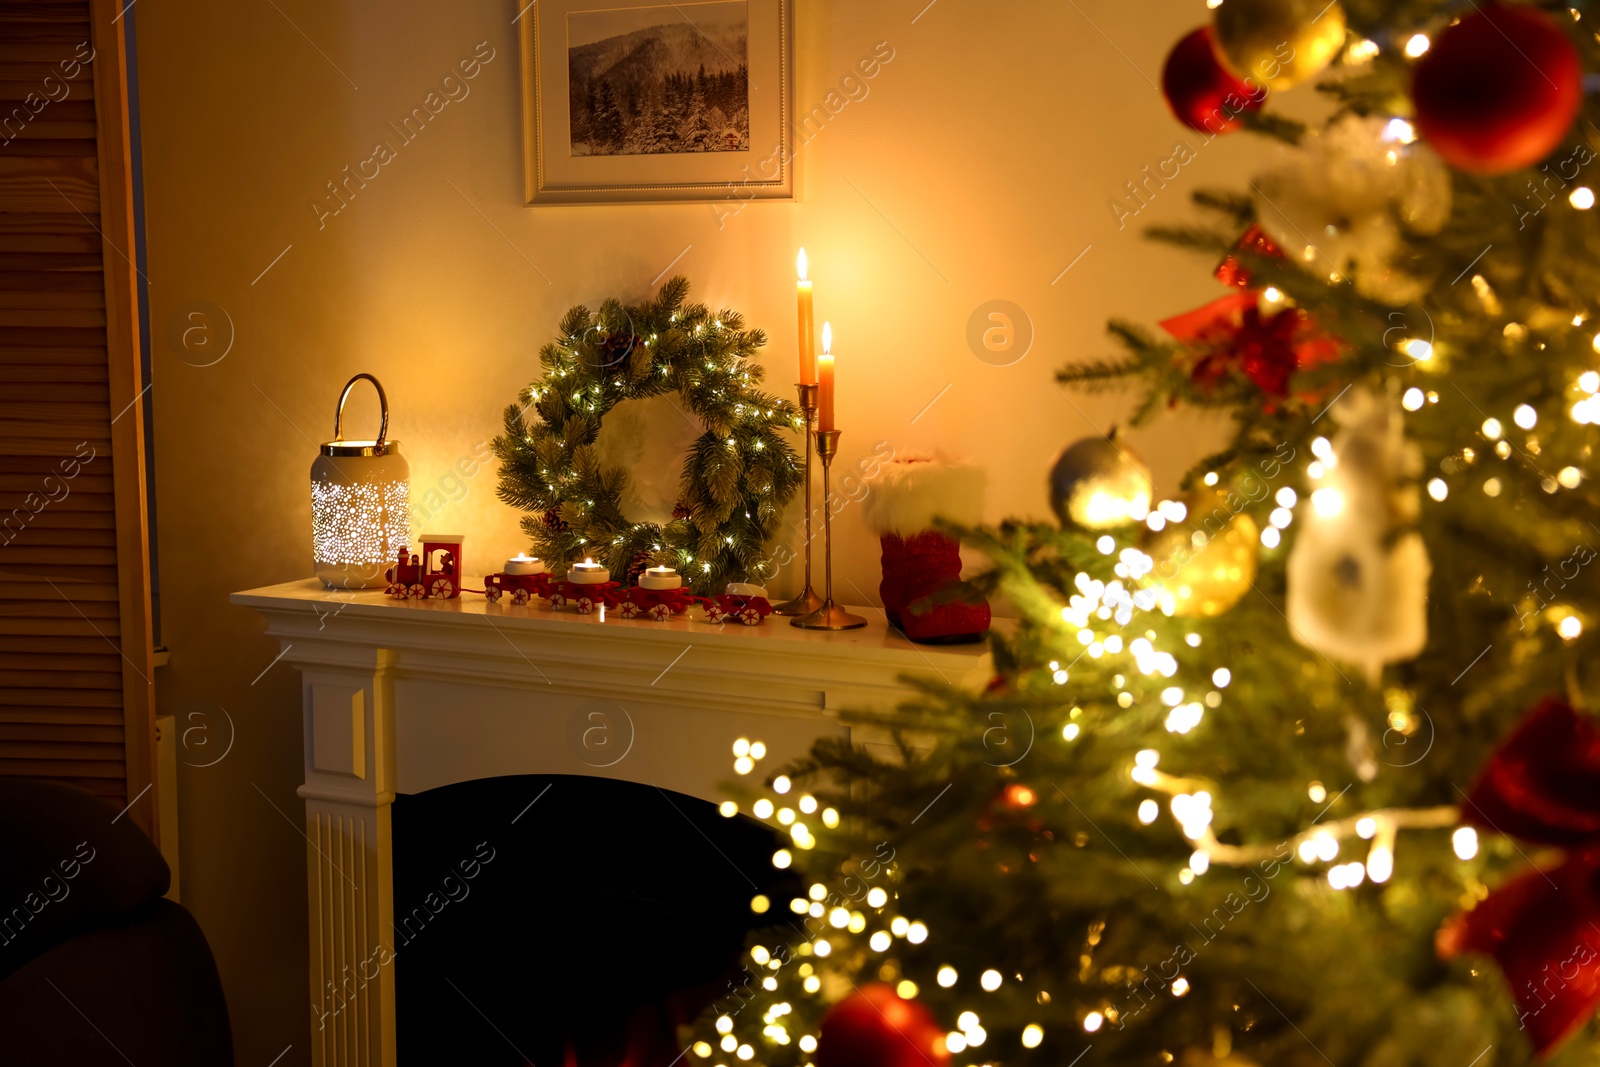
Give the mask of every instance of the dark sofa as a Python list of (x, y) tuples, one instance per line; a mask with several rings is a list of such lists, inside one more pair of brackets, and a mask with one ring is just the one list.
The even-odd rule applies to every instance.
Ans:
[(160, 1065), (164, 1067), (229, 1067), (234, 1063), (226, 1008), (216, 966), (201, 930), (186, 909), (163, 898), (171, 876), (162, 856), (141, 830), (101, 800), (68, 786), (0, 777), (0, 1061), (20, 1067)]

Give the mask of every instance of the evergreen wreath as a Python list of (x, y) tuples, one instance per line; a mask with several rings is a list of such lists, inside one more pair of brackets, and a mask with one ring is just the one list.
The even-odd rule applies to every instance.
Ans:
[[(539, 352), (543, 372), (504, 413), (504, 429), (492, 447), (501, 461), (499, 495), (508, 504), (531, 513), (520, 521), (537, 555), (556, 567), (587, 557), (606, 564), (617, 580), (633, 580), (646, 566), (674, 566), (697, 593), (718, 592), (729, 581), (762, 581), (772, 575), (766, 546), (804, 475), (788, 434), (804, 429), (797, 406), (758, 389), (765, 370), (753, 360), (767, 339), (761, 330), (746, 330), (740, 313), (684, 303), (691, 286), (679, 275), (662, 286), (656, 299), (635, 307), (608, 299), (595, 314), (580, 304), (562, 318), (559, 337)], [(623, 513), (620, 500), (629, 478), (626, 470), (603, 465), (594, 447), (605, 415), (617, 404), (676, 392), (687, 414), (706, 428), (686, 453), (674, 517), (664, 525), (636, 522)]]

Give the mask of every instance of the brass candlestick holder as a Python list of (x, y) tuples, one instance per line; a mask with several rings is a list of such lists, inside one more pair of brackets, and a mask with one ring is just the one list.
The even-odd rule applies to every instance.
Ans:
[(797, 387), (800, 406), (804, 414), (806, 427), (803, 448), (805, 453), (804, 582), (803, 590), (797, 597), (773, 608), (773, 613), (782, 616), (803, 616), (816, 612), (825, 603), (814, 590), (812, 583), (812, 551), (813, 533), (811, 440), (815, 430), (819, 385), (800, 383)]
[(816, 432), (816, 452), (822, 461), (823, 473), (824, 504), (825, 597), (817, 610), (792, 620), (791, 625), (805, 629), (835, 631), (849, 630), (866, 626), (867, 619), (848, 612), (834, 603), (833, 594), (831, 558), (831, 496), (829, 473), (832, 461), (837, 452), (841, 432), (837, 430), (821, 430)]

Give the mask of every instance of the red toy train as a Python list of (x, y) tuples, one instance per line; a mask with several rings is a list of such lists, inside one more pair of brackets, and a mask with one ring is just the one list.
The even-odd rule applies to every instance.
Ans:
[(386, 594), (400, 600), (455, 599), (463, 592), (481, 592), (491, 604), (508, 597), (513, 605), (526, 606), (536, 599), (545, 599), (553, 609), (571, 605), (581, 614), (589, 614), (597, 606), (613, 609), (622, 618), (646, 617), (662, 622), (685, 613), (694, 605), (702, 605), (708, 622), (734, 621), (756, 626), (772, 613), (770, 603), (755, 586), (731, 584), (728, 592), (717, 596), (697, 596), (686, 588), (655, 590), (613, 582), (583, 584), (571, 582), (546, 572), (534, 574), (491, 573), (484, 577), (484, 590), (463, 589), (462, 535), (422, 535), (422, 552), (413, 555), (407, 546), (400, 549), (395, 564), (386, 571)]
[(386, 571), (386, 593), (397, 599), (450, 599), (458, 597), (462, 590), (460, 577), (463, 572), (461, 557), (464, 535), (423, 535), (421, 555), (408, 554), (408, 547), (401, 548), (395, 565)]

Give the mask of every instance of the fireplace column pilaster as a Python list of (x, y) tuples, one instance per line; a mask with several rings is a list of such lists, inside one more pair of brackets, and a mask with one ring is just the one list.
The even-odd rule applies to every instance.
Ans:
[(307, 870), (310, 937), (311, 1039), (315, 1067), (396, 1067), (391, 807), (394, 796), (394, 654), (381, 649), (338, 649), (337, 664), (324, 648), (317, 664), (302, 663), (305, 784), (297, 791), (306, 803)]

